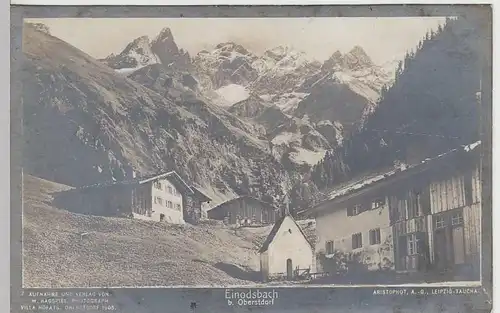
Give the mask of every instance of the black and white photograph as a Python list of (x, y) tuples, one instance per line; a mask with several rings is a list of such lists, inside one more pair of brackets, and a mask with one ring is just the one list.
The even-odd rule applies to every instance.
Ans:
[(83, 18), (24, 18), (22, 28), (22, 253), (22, 288), (221, 288), (375, 286), (481, 286), (484, 210), (491, 210), (491, 201), (484, 201), (484, 155), (490, 149), (484, 139), (484, 99), (491, 89), (484, 81), (486, 64), (482, 20), (458, 15), (424, 16), (311, 17)]

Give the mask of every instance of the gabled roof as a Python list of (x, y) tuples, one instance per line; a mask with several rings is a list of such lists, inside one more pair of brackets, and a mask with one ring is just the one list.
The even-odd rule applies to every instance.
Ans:
[(254, 197), (247, 195), (243, 195), (245, 196), (240, 196), (226, 201), (218, 205), (211, 209), (210, 210), (210, 211), (218, 209), (222, 207), (230, 204), (238, 200), (247, 199), (251, 201), (255, 201), (266, 205), (269, 208), (274, 211), (275, 211), (279, 210), (271, 204), (271, 203), (263, 201)]
[(385, 173), (373, 175), (360, 180), (357, 180), (339, 188), (338, 186), (326, 194), (327, 198), (310, 209), (300, 212), (303, 213), (309, 213), (316, 210), (319, 207), (328, 202), (339, 201), (363, 192), (368, 189), (376, 185), (381, 185), (386, 184), (399, 178), (405, 177), (428, 170), (439, 163), (436, 161), (445, 160), (453, 156), (457, 156), (465, 154), (470, 154), (474, 151), (477, 152), (477, 147), (481, 145), (481, 141), (477, 141), (477, 142), (454, 149), (431, 158), (427, 158), (419, 163), (411, 165), (406, 165), (401, 168), (389, 171)]
[(139, 180), (135, 179), (126, 179), (128, 180), (114, 181), (116, 180), (96, 183), (91, 185), (88, 185), (80, 187), (80, 189), (81, 189), (102, 188), (114, 186), (127, 185), (137, 184)]
[(197, 187), (191, 186), (192, 190), (193, 189), (195, 197), (199, 199), (203, 202), (210, 202), (212, 199), (205, 194), (199, 189)]
[(169, 171), (169, 172), (158, 174), (153, 175), (149, 177), (145, 177), (139, 178), (139, 184), (143, 184), (148, 182), (155, 181), (161, 179), (168, 179), (172, 181), (176, 186), (181, 188), (187, 191), (191, 194), (193, 194), (194, 190), (174, 171)]
[(170, 171), (159, 174), (155, 174), (147, 176), (140, 177), (118, 181), (113, 181), (103, 182), (87, 186), (82, 187), (82, 189), (97, 188), (101, 188), (114, 186), (127, 185), (138, 184), (142, 184), (160, 179), (166, 178), (172, 181), (175, 186), (184, 190), (189, 194), (194, 194), (194, 190), (174, 171)]
[(269, 247), (269, 246), (274, 239), (276, 235), (281, 227), (286, 217), (289, 217), (293, 222), (299, 230), (302, 235), (311, 248), (311, 249), (315, 250), (313, 246), (305, 234), (302, 229), (297, 223), (293, 217), (289, 214), (285, 214), (275, 223), (271, 231), (264, 242), (262, 246), (259, 250), (259, 253), (263, 253), (267, 251)]

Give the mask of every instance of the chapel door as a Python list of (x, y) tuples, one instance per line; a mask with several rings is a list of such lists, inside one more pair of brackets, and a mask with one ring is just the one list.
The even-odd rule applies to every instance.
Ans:
[(291, 280), (293, 277), (293, 266), (292, 261), (291, 259), (287, 259), (286, 264), (287, 276), (287, 280)]

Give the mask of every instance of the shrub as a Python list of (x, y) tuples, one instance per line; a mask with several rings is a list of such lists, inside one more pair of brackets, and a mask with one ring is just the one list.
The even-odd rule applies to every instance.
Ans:
[(366, 265), (362, 263), (361, 252), (344, 252), (336, 250), (332, 255), (326, 256), (324, 252), (319, 252), (316, 257), (323, 271), (329, 273), (329, 275), (340, 274), (356, 273), (363, 272), (367, 271)]

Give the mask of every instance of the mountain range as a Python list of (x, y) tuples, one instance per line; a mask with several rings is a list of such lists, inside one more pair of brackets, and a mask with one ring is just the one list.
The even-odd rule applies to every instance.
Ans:
[[(234, 42), (219, 43), (210, 51), (204, 50), (193, 56), (178, 46), (170, 29), (165, 28), (154, 39), (144, 36), (134, 39), (122, 51), (99, 60), (51, 35), (49, 28), (26, 23), (22, 47), (26, 58), (23, 86), (25, 151), (23, 165), (28, 174), (71, 186), (81, 186), (109, 180), (120, 180), (136, 173), (145, 175), (167, 170), (174, 170), (212, 197), (214, 205), (238, 195), (249, 194), (280, 206), (293, 189), (298, 196), (316, 192), (320, 184), (313, 179), (305, 191), (296, 187), (318, 173), (318, 165), (324, 164), (326, 155), (341, 173), (330, 171), (341, 178), (368, 168), (357, 163), (369, 164), (372, 152), (381, 152), (372, 147), (381, 137), (372, 136), (366, 125), (375, 128), (383, 125), (387, 118), (380, 118), (378, 106), (382, 105), (385, 116), (401, 115), (394, 127), (410, 123), (417, 106), (407, 107), (405, 112), (395, 108), (406, 93), (398, 94), (394, 84), (401, 90), (418, 86), (411, 94), (422, 94), (428, 86), (412, 82), (416, 72), (419, 80), (425, 79), (425, 71), (409, 66), (403, 70), (409, 73), (396, 75), (395, 66), (388, 67), (376, 65), (359, 45), (347, 53), (335, 52), (325, 61), (310, 60), (305, 54), (286, 46), (278, 46), (258, 55)], [(428, 70), (435, 52), (426, 52), (430, 56), (420, 57), (420, 67)], [(398, 156), (394, 153), (384, 161), (384, 166)], [(453, 97), (461, 95), (462, 88), (454, 91)], [(385, 138), (393, 150), (395, 141)], [(447, 54), (453, 42), (443, 47)]]
[[(100, 61), (124, 75), (165, 95), (167, 86), (175, 81), (183, 82), (183, 92), (225, 109), (240, 118), (256, 126), (260, 135), (272, 145), (277, 146), (272, 153), (280, 158), (286, 150), (292, 150), (293, 163), (311, 166), (317, 163), (324, 155), (325, 151), (335, 148), (350, 131), (360, 126), (365, 116), (374, 110), (382, 89), (393, 83), (394, 72), (375, 64), (360, 46), (355, 46), (349, 53), (334, 52), (330, 58), (323, 62), (309, 59), (305, 54), (287, 46), (278, 46), (258, 55), (234, 42), (225, 42), (217, 45), (210, 51), (204, 49), (191, 58), (188, 53), (178, 46), (170, 29), (165, 27), (154, 40), (144, 35), (132, 41), (118, 54), (112, 54)], [(172, 97), (180, 97), (180, 92), (169, 92)]]

